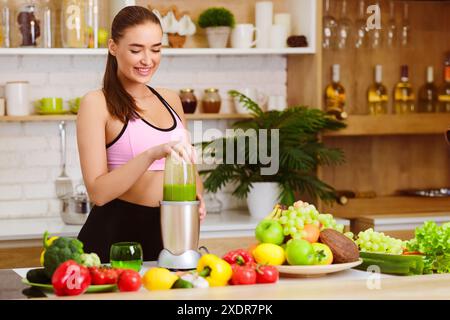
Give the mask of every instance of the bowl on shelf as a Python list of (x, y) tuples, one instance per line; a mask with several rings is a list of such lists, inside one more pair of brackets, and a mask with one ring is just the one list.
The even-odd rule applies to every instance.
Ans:
[(35, 109), (37, 113), (42, 115), (55, 114), (63, 114), (67, 112), (63, 107), (63, 100), (62, 98), (54, 97), (45, 97), (38, 100), (34, 102)]
[(80, 97), (76, 97), (78, 98), (70, 99), (68, 102), (69, 108), (71, 113), (76, 114), (77, 114), (79, 109), (80, 105), (81, 98)]

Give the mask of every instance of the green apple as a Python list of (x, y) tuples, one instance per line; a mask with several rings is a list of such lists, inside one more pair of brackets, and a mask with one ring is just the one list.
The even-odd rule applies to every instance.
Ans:
[(311, 243), (305, 240), (301, 239), (293, 239), (287, 242), (285, 253), (287, 261), (290, 265), (311, 265), (315, 263), (315, 251)]
[(274, 220), (262, 220), (257, 226), (255, 231), (255, 235), (257, 240), (263, 243), (270, 243), (278, 245), (282, 244), (284, 240), (283, 228), (279, 222)]

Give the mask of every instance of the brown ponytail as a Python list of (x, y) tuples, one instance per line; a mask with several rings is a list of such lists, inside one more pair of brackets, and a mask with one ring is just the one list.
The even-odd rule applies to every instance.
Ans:
[[(108, 110), (111, 115), (125, 123), (129, 120), (135, 119), (139, 110), (133, 97), (126, 91), (117, 75), (118, 65), (116, 57), (109, 53), (108, 54), (106, 68), (103, 80), (103, 92), (105, 96)], [(114, 18), (111, 29), (111, 38), (117, 43), (123, 36), (126, 29), (138, 25), (150, 22), (161, 26), (159, 18), (149, 10), (140, 6), (129, 6), (122, 9)]]

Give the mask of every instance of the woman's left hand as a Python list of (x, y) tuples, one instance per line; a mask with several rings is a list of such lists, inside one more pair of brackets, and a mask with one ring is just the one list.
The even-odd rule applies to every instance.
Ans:
[(201, 195), (200, 193), (197, 194), (197, 198), (200, 202), (199, 206), (200, 222), (203, 222), (206, 216), (206, 208), (202, 193)]

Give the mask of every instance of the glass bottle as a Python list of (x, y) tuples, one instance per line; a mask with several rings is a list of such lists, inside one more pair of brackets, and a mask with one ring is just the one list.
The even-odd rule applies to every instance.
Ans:
[(87, 20), (88, 5), (87, 0), (62, 0), (61, 19), (61, 31), (63, 48), (84, 48), (88, 47), (89, 36), (89, 32), (87, 24), (88, 18)]
[(442, 86), (440, 87), (438, 100), (439, 100), (438, 108), (437, 112), (450, 112), (450, 52), (449, 52), (445, 61), (444, 68), (444, 82)]
[(437, 88), (434, 82), (434, 71), (432, 66), (428, 66), (427, 69), (426, 79), (426, 83), (421, 87), (419, 91), (418, 104), (418, 112), (434, 112), (437, 110), (438, 96)]
[(370, 115), (386, 114), (388, 110), (388, 94), (387, 89), (382, 83), (382, 65), (375, 65), (375, 82), (369, 87), (367, 95), (369, 111)]
[(196, 177), (194, 164), (177, 155), (168, 155), (165, 160), (164, 178), (163, 195), (163, 201), (196, 201)]
[(332, 82), (326, 87), (325, 92), (325, 104), (326, 112), (337, 115), (344, 115), (346, 98), (345, 91), (344, 87), (340, 84), (340, 65), (335, 63), (332, 67)]
[(198, 102), (193, 89), (185, 88), (187, 89), (181, 89), (180, 92), (180, 98), (183, 108), (184, 112), (188, 114), (194, 114), (197, 106), (197, 102)]
[(210, 88), (205, 90), (205, 93), (202, 99), (202, 104), (203, 112), (206, 113), (219, 113), (221, 106), (221, 97), (220, 97), (218, 89), (214, 88)]
[(20, 39), (19, 46), (24, 47), (38, 47), (42, 31), (41, 24), (42, 20), (40, 16), (40, 9), (36, 1), (26, 1), (19, 5), (16, 17), (16, 23), (18, 31), (20, 35)]
[(401, 65), (401, 79), (399, 83), (395, 86), (394, 95), (394, 109), (395, 113), (400, 114), (413, 113), (416, 111), (415, 100), (415, 96), (414, 91), (409, 81), (408, 69), (408, 65)]
[(42, 22), (43, 27), (42, 46), (44, 48), (52, 48), (55, 46), (54, 41), (54, 27), (55, 19), (50, 1), (51, 0), (45, 0), (44, 3), (43, 10), (42, 8), (43, 24)]
[(1, 23), (0, 26), (0, 47), (6, 48), (10, 48), (11, 46), (11, 30), (10, 32), (11, 24), (11, 10), (8, 4), (8, 0), (2, 0), (0, 3), (0, 11), (1, 9), (0, 16)]

